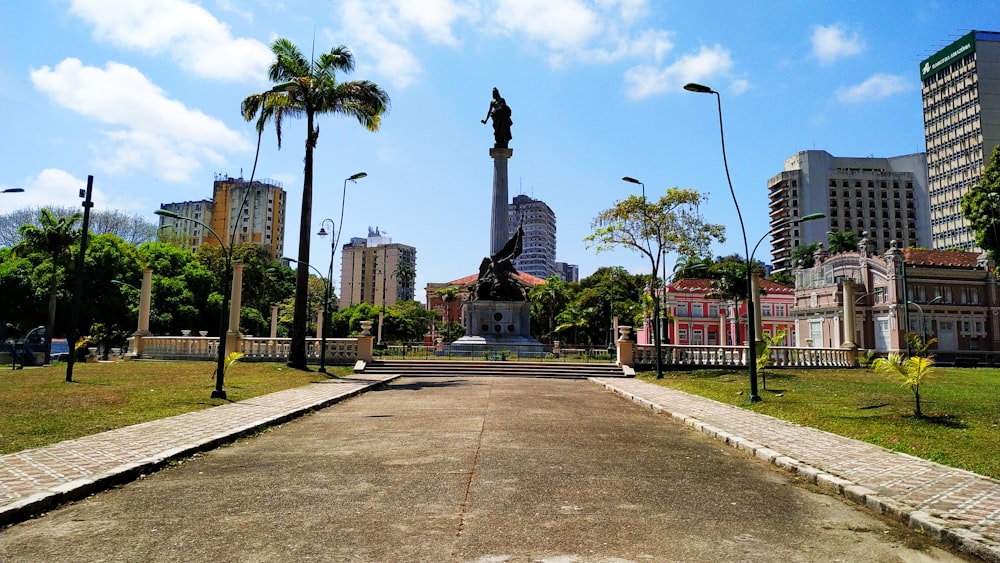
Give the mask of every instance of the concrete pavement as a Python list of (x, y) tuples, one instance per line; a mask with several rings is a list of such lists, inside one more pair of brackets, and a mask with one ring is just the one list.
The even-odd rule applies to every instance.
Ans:
[[(679, 420), (750, 455), (776, 465), (831, 493), (842, 495), (874, 511), (921, 530), (986, 561), (1000, 561), (1000, 482), (804, 427), (633, 379), (604, 378), (591, 380), (604, 387)], [(358, 377), (315, 384), (267, 396), (0, 457), (0, 522), (17, 522), (63, 503), (150, 473), (172, 461), (331, 404), (395, 378)], [(616, 451), (613, 443), (629, 441), (624, 433), (610, 436), (609, 452)], [(531, 495), (544, 495), (544, 490), (522, 492), (521, 503), (530, 504)], [(571, 457), (546, 460), (549, 468), (572, 462)], [(372, 420), (393, 417), (391, 410), (369, 414)], [(448, 521), (430, 535), (445, 534), (453, 523)], [(572, 425), (562, 433), (569, 443), (575, 438)], [(419, 491), (410, 491), (413, 504), (420, 505)], [(519, 414), (528, 399), (509, 407)], [(512, 502), (509, 495), (494, 498), (493, 502)], [(555, 391), (541, 399), (562, 400)], [(533, 434), (543, 431), (540, 427), (520, 428)], [(412, 380), (412, 390), (421, 390), (421, 380)], [(574, 513), (573, 505), (552, 510)], [(447, 383), (426, 380), (427, 388)], [(607, 525), (628, 526), (611, 518)], [(499, 477), (494, 486), (507, 487)], [(508, 473), (516, 470), (516, 465), (503, 468)], [(710, 509), (706, 503), (690, 509)], [(466, 389), (480, 389), (468, 383)], [(629, 432), (642, 432), (635, 426)], [(593, 433), (601, 427), (589, 427)]]

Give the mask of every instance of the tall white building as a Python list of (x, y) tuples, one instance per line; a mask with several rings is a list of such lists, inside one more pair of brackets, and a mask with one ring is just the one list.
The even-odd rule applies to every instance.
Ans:
[[(390, 306), (399, 301), (413, 300), (416, 268), (416, 249), (411, 246), (395, 243), (377, 229), (369, 228), (368, 238), (356, 237), (342, 247), (341, 289), (339, 303), (341, 309), (364, 302), (377, 306)], [(409, 269), (414, 275), (408, 279), (399, 272)]]
[(960, 197), (980, 181), (985, 164), (1000, 141), (1000, 32), (972, 31), (920, 63), (920, 68), (930, 200), (930, 210), (932, 237), (929, 246), (935, 249), (977, 250), (974, 236), (961, 212)]
[[(928, 246), (930, 239), (926, 158), (923, 153), (885, 158), (836, 157), (824, 151), (812, 150), (799, 152), (785, 160), (784, 171), (768, 180), (772, 257), (774, 271), (786, 271), (795, 267), (791, 262), (791, 250), (798, 245), (827, 241), (827, 231), (854, 232), (860, 238), (864, 232), (874, 252), (884, 252), (890, 248), (890, 242), (895, 240), (900, 247)], [(826, 218), (797, 224), (795, 219), (814, 213), (824, 213)]]
[(510, 237), (515, 234), (519, 226), (523, 227), (524, 233), (522, 254), (514, 261), (517, 270), (545, 279), (556, 273), (556, 218), (550, 207), (542, 201), (531, 198), (525, 195), (518, 195), (513, 198), (513, 202), (508, 205), (508, 231)]

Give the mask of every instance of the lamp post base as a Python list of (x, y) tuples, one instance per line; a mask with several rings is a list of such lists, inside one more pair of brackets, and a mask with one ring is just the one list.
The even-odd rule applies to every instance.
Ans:
[(748, 403), (753, 403), (762, 402), (762, 398), (758, 395), (750, 395)]
[(213, 390), (211, 394), (211, 398), (226, 399), (227, 399), (227, 395), (225, 391), (226, 390)]

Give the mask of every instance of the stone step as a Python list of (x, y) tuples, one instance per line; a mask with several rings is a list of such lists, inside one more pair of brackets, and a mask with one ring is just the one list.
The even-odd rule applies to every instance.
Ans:
[(400, 374), (408, 376), (512, 376), (535, 377), (625, 377), (623, 369), (613, 364), (500, 361), (446, 361), (424, 360), (382, 360), (369, 363), (363, 371), (367, 374)]

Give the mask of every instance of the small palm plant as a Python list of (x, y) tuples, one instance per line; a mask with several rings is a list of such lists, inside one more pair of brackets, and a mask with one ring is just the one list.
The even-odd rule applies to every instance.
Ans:
[(922, 417), (920, 394), (920, 385), (925, 378), (933, 374), (934, 370), (933, 366), (934, 362), (933, 358), (922, 356), (913, 356), (905, 358), (900, 353), (892, 352), (887, 357), (875, 359), (871, 367), (876, 374), (889, 376), (901, 380), (903, 386), (908, 387), (914, 392), (915, 406), (914, 415), (918, 418)]
[(781, 328), (773, 335), (765, 333), (760, 335), (761, 341), (757, 343), (756, 350), (756, 363), (757, 371), (761, 374), (762, 378), (763, 388), (766, 389), (766, 376), (765, 369), (769, 362), (771, 354), (772, 347), (781, 345), (787, 334), (787, 328)]

